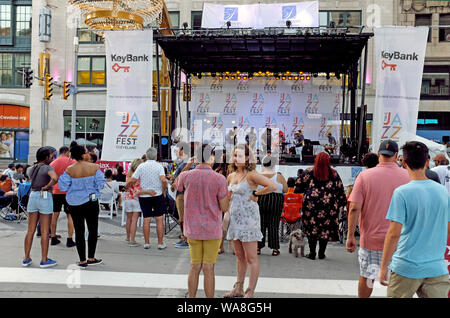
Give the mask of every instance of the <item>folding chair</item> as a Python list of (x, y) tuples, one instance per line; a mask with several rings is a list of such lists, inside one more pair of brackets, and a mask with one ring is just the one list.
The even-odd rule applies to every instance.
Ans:
[(164, 222), (164, 233), (165, 235), (169, 233), (171, 231), (178, 225), (179, 225), (178, 218), (178, 213), (175, 200), (167, 193), (166, 204), (167, 208), (167, 212), (165, 213)]
[(28, 218), (27, 206), (30, 192), (31, 190), (31, 183), (27, 182), (25, 183), (19, 184), (17, 193), (18, 201), (18, 212), (19, 216), (18, 223), (19, 223), (23, 220)]
[(303, 199), (303, 195), (294, 193), (292, 194), (286, 194), (284, 199), (283, 208), (283, 212), (281, 216), (280, 229), (280, 242), (288, 242), (290, 233), (295, 230), (301, 227), (301, 211)]
[[(112, 189), (109, 190), (106, 188), (110, 193), (111, 195), (111, 199), (107, 200), (102, 200), (99, 196), (98, 200), (99, 208), (99, 218), (108, 218), (112, 220), (113, 216), (113, 214), (114, 210), (116, 214), (118, 213), (118, 209), (116, 204), (115, 201), (114, 194), (114, 190)], [(107, 209), (103, 210), (102, 208), (104, 203), (105, 204), (109, 205), (109, 212), (106, 214), (102, 214), (103, 211), (108, 211)]]

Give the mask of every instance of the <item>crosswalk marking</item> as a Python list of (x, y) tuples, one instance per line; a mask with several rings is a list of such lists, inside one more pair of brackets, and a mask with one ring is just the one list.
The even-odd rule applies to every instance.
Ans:
[[(15, 268), (9, 267), (0, 267), (0, 283), (24, 283), (65, 285), (69, 288), (81, 288), (85, 286), (100, 286), (178, 290), (187, 290), (187, 275), (173, 274), (97, 271), (89, 269), (81, 270), (75, 265), (71, 265), (66, 269)], [(259, 277), (256, 292), (260, 293), (275, 294), (345, 296), (357, 296), (358, 280), (336, 280), (314, 279)], [(216, 291), (229, 291), (237, 277), (231, 276), (216, 276)], [(376, 281), (372, 296), (386, 297), (386, 288)], [(199, 289), (203, 289), (203, 276), (201, 275), (199, 281)]]

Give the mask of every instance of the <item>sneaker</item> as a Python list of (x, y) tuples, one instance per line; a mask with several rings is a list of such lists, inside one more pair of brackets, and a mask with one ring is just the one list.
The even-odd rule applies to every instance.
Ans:
[(56, 237), (52, 237), (51, 240), (51, 245), (56, 245), (61, 243), (61, 241)]
[(68, 248), (76, 246), (76, 244), (73, 240), (72, 238), (68, 238), (67, 241), (66, 245)]
[(83, 269), (87, 268), (88, 264), (86, 263), (77, 262), (76, 265), (82, 269)]
[(140, 244), (136, 242), (130, 242), (128, 245), (128, 246), (132, 247), (136, 247), (141, 245)]
[(103, 262), (102, 259), (94, 259), (93, 261), (87, 260), (87, 265), (97, 265), (102, 263)]
[(173, 243), (173, 245), (176, 245), (184, 243), (185, 241), (181, 239), (180, 241)]
[(40, 263), (40, 267), (43, 268), (47, 268), (52, 267), (57, 265), (57, 262), (49, 258), (48, 257), (46, 262), (41, 261)]
[(187, 242), (183, 241), (182, 243), (177, 243), (175, 246), (176, 248), (187, 249), (189, 248), (189, 244)]
[(162, 243), (164, 244), (159, 244), (158, 247), (159, 250), (163, 250), (163, 249), (167, 248), (166, 244)]
[(24, 259), (22, 262), (22, 266), (27, 267), (31, 265), (32, 264), (32, 260), (31, 258), (26, 260)]
[(150, 244), (144, 244), (144, 249), (149, 249), (150, 248)]

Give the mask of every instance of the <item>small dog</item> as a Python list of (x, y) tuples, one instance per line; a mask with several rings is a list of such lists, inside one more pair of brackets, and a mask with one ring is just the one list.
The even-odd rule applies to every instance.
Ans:
[(304, 257), (304, 249), (305, 245), (304, 240), (305, 236), (303, 232), (299, 229), (292, 231), (290, 235), (289, 246), (289, 253), (292, 253), (292, 247), (293, 245), (295, 257), (298, 257), (298, 250), (300, 247), (300, 253), (301, 257)]

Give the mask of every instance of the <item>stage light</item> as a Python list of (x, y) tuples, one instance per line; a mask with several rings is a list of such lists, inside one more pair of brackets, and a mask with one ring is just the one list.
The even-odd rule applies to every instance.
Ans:
[(304, 81), (305, 77), (303, 76), (301, 76), (300, 79), (302, 81)]
[(247, 80), (247, 76), (245, 76), (244, 75), (243, 80)]
[(282, 80), (286, 80), (286, 76), (284, 76), (283, 75)]
[(237, 79), (240, 80), (241, 80), (241, 76), (237, 76)]
[(235, 78), (235, 76), (231, 76), (231, 79), (234, 80)]
[(261, 76), (263, 73), (262, 71), (259, 71), (258, 74), (259, 75)]
[(307, 80), (309, 81), (311, 78), (310, 76), (307, 76), (306, 79)]
[(227, 70), (226, 75), (229, 75), (231, 73), (228, 71)]
[(289, 76), (288, 79), (291, 80), (292, 80), (292, 76)]
[(219, 76), (219, 79), (222, 80), (223, 80), (223, 76)]
[(290, 73), (290, 71), (287, 71), (286, 74), (289, 75)]
[(252, 77), (247, 78), (250, 80), (251, 80), (254, 78)]
[(277, 80), (279, 80), (281, 78), (277, 76), (276, 79)]
[(294, 79), (295, 80), (297, 81), (299, 78), (298, 76), (295, 76)]
[(225, 80), (228, 80), (230, 78), (227, 76), (225, 76)]
[(270, 75), (270, 71), (266, 71), (266, 74), (269, 75)]
[(302, 70), (301, 72), (299, 72), (300, 75), (304, 75), (303, 74)]

